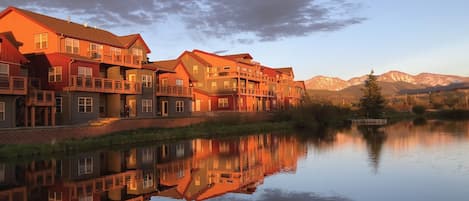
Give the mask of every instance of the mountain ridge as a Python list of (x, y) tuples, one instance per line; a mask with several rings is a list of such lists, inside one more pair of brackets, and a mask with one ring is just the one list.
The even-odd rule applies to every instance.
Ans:
[[(378, 76), (378, 81), (383, 82), (388, 82), (392, 83), (403, 82), (422, 87), (426, 87), (443, 86), (448, 85), (453, 83), (464, 82), (469, 82), (469, 77), (432, 73), (424, 72), (416, 75), (412, 75), (407, 73), (395, 70), (391, 70)], [(351, 78), (347, 81), (337, 77), (332, 77), (319, 75), (313, 77), (310, 79), (305, 81), (306, 88), (312, 90), (321, 90), (336, 91), (340, 91), (353, 86), (361, 85), (367, 79), (367, 75), (356, 77)]]

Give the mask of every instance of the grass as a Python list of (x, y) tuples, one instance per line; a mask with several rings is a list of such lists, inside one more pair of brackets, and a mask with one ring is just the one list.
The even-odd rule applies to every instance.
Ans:
[(293, 129), (291, 122), (245, 122), (247, 118), (238, 121), (234, 123), (228, 124), (224, 118), (217, 118), (204, 123), (187, 127), (167, 129), (143, 129), (127, 132), (119, 132), (104, 136), (92, 138), (86, 138), (78, 140), (71, 140), (50, 144), (38, 144), (6, 145), (0, 146), (0, 159), (36, 158), (48, 157), (52, 155), (60, 155), (107, 148), (123, 147), (126, 146), (175, 140), (183, 140), (197, 138), (210, 138), (247, 135), (250, 134), (277, 131), (275, 132), (289, 131)]

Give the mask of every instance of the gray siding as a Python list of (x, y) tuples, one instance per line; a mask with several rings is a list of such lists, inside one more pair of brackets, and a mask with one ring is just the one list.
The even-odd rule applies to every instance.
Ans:
[(1, 121), (0, 122), (0, 128), (8, 128), (15, 127), (16, 125), (16, 107), (15, 100), (20, 96), (13, 96), (5, 95), (1, 95), (0, 98), (0, 102), (4, 102), (5, 104), (5, 119)]
[[(62, 98), (62, 113), (56, 113), (57, 124), (74, 124), (87, 123), (88, 121), (97, 119), (99, 116), (99, 112), (100, 98), (99, 93), (81, 92), (67, 92), (59, 94)], [(93, 99), (93, 103), (92, 112), (86, 113), (82, 113), (78, 111), (78, 97), (90, 97)]]
[[(171, 117), (179, 117), (190, 116), (192, 112), (192, 100), (191, 98), (177, 97), (157, 97), (158, 101), (157, 110), (158, 108), (158, 114), (161, 115), (161, 102), (164, 101), (168, 101), (168, 116)], [(176, 109), (176, 101), (184, 101), (184, 111), (182, 112), (177, 112)]]

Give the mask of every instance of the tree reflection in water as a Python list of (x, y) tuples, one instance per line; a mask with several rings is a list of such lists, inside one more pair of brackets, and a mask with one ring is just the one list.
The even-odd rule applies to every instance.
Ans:
[(357, 126), (358, 129), (362, 135), (367, 145), (367, 147), (370, 163), (373, 169), (373, 173), (377, 174), (378, 173), (379, 165), (381, 154), (382, 149), (387, 137), (386, 133), (384, 132), (384, 128), (380, 126), (373, 126), (367, 125), (369, 126)]

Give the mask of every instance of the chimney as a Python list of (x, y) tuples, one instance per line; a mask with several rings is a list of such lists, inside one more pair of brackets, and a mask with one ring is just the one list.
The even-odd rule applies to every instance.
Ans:
[(84, 27), (88, 27), (88, 23), (84, 23), (83, 25)]
[(70, 23), (71, 23), (71, 17), (69, 16), (67, 16), (67, 22)]

